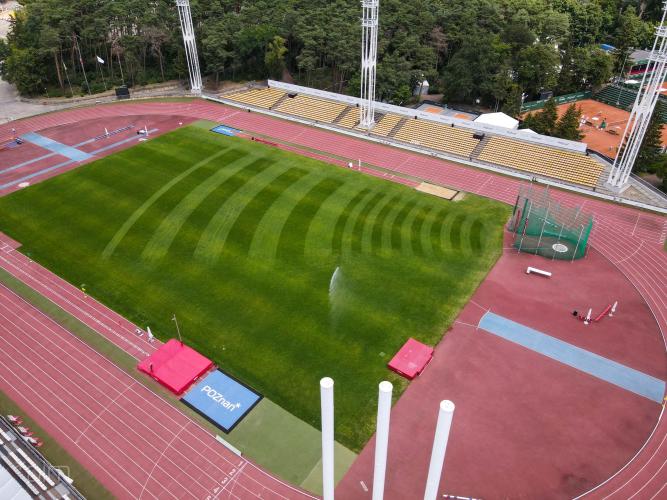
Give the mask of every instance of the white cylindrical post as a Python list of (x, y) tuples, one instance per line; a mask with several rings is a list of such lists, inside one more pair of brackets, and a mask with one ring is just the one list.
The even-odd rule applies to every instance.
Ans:
[(584, 324), (587, 325), (589, 324), (591, 320), (592, 308), (589, 308), (588, 312), (585, 318)]
[(615, 312), (617, 307), (618, 301), (615, 301), (613, 305), (609, 314), (610, 317), (612, 317)]
[(333, 392), (334, 382), (330, 377), (325, 377), (320, 380), (321, 398), (321, 414), (322, 436), (322, 453), (323, 500), (334, 500), (334, 403)]
[(383, 500), (388, 444), (391, 406), (393, 386), (389, 381), (384, 381), (379, 384), (378, 408), (376, 436), (374, 473), (372, 499), (377, 500)]
[(436, 500), (445, 457), (445, 454), (455, 406), (454, 403), (448, 400), (443, 400), (440, 404), (431, 458), (425, 492), (424, 500)]

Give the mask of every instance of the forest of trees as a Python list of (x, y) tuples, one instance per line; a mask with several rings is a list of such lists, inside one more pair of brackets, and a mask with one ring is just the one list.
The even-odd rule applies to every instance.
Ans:
[[(422, 75), (431, 83), (432, 92), (443, 93), (448, 102), (473, 103), (479, 100), (482, 105), (516, 114), (524, 91), (530, 100), (543, 88), (560, 94), (598, 86), (617, 74), (631, 48), (651, 47), (655, 22), (660, 16), (661, 2), (652, 0), (381, 0), (377, 98), (396, 103), (405, 101)], [(135, 85), (186, 77), (186, 66), (174, 0), (23, 0), (6, 43), (0, 44), (0, 58), (4, 58), (3, 75), (27, 95), (67, 95), (101, 91), (107, 86), (122, 84)], [(212, 86), (219, 80), (261, 79), (281, 76), (286, 69), (297, 83), (352, 94), (359, 93), (360, 0), (191, 0), (202, 67)], [(618, 49), (610, 55), (599, 48), (600, 43), (610, 43)], [(86, 87), (81, 66), (85, 66), (90, 89)]]

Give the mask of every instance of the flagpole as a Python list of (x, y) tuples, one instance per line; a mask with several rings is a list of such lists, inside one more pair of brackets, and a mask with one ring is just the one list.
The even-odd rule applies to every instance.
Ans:
[(104, 77), (103, 72), (101, 68), (101, 65), (99, 61), (99, 57), (97, 56), (96, 55), (96, 60), (97, 66), (103, 80), (104, 87), (106, 92), (107, 88), (106, 82)]
[(117, 57), (121, 75), (122, 84), (125, 85), (124, 77), (123, 73), (121, 60), (120, 57), (120, 53), (117, 53)]
[(73, 34), (76, 46), (79, 56), (79, 60), (82, 70), (86, 84), (86, 85), (89, 95), (92, 95), (89, 83), (88, 82), (82, 57), (78, 41), (78, 37), (75, 33)]
[(66, 76), (68, 83), (70, 89), (71, 97), (73, 97), (73, 91), (70, 79), (69, 80), (68, 70), (66, 65), (62, 59), (61, 57), (61, 59)]

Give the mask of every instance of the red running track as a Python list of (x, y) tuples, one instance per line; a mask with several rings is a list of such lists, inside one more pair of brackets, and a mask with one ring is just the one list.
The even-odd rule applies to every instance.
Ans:
[(212, 435), (52, 320), (6, 288), (0, 285), (0, 335), (4, 339), (0, 353), (0, 388), (22, 407), (70, 453), (87, 468), (118, 498), (209, 498), (234, 499), (257, 498), (283, 499), (288, 498), (314, 498), (270, 476), (250, 462), (233, 454), (216, 441)]
[[(102, 121), (106, 118), (127, 115), (168, 115), (207, 119), (228, 124), (250, 132), (259, 133), (354, 160), (358, 159), (402, 174), (415, 176), (431, 182), (474, 193), (508, 203), (513, 203), (519, 186), (525, 182), (493, 173), (325, 131), (255, 113), (249, 113), (230, 107), (204, 101), (193, 101), (186, 103), (133, 103), (77, 109), (43, 115), (0, 126), (0, 138), (11, 136), (11, 127), (16, 128), (19, 134), (95, 118)], [(667, 327), (667, 255), (661, 247), (667, 233), (667, 220), (663, 217), (568, 192), (553, 190), (554, 197), (569, 205), (581, 205), (583, 209), (594, 213), (596, 222), (591, 239), (592, 245), (627, 277), (646, 301), (655, 317), (664, 338)], [(597, 496), (603, 489), (618, 498), (625, 498), (628, 490), (646, 494), (651, 474), (647, 465), (636, 474), (629, 465), (592, 495)], [(653, 438), (632, 463), (656, 464), (659, 470), (664, 471), (667, 446), (663, 438), (667, 430), (666, 420), (661, 418)], [(650, 447), (657, 442), (658, 449), (654, 453)], [(653, 495), (658, 489), (651, 489)]]
[(136, 335), (137, 326), (84, 293), (80, 290), (14, 249), (20, 245), (0, 232), (0, 267), (41, 294), (86, 325), (136, 359), (140, 360), (153, 352), (161, 344), (157, 340), (153, 343), (147, 342), (145, 333), (141, 336)]

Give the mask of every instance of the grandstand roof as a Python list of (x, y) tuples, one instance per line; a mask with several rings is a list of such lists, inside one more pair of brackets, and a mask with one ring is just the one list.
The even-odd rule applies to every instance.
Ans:
[[(520, 139), (524, 141), (564, 150), (585, 153), (586, 149), (586, 144), (580, 142), (536, 134), (525, 135), (519, 134), (517, 130), (457, 118), (443, 115), (437, 115), (413, 109), (375, 101), (376, 113), (390, 113), (413, 118), (418, 118), (449, 125), (453, 123), (456, 127), (469, 129), (474, 132), (479, 132)], [(286, 83), (267, 79), (268, 88), (280, 89), (286, 92), (313, 96), (357, 107), (360, 103), (360, 98)]]
[(509, 129), (518, 129), (519, 121), (504, 113), (500, 112), (496, 112), (494, 113), (486, 113), (481, 115), (473, 121), (477, 124), (482, 123), (494, 126), (501, 127)]
[(4, 467), (0, 467), (0, 498), (11, 500), (29, 500), (32, 498), (30, 494), (28, 494), (18, 481), (16, 481)]

